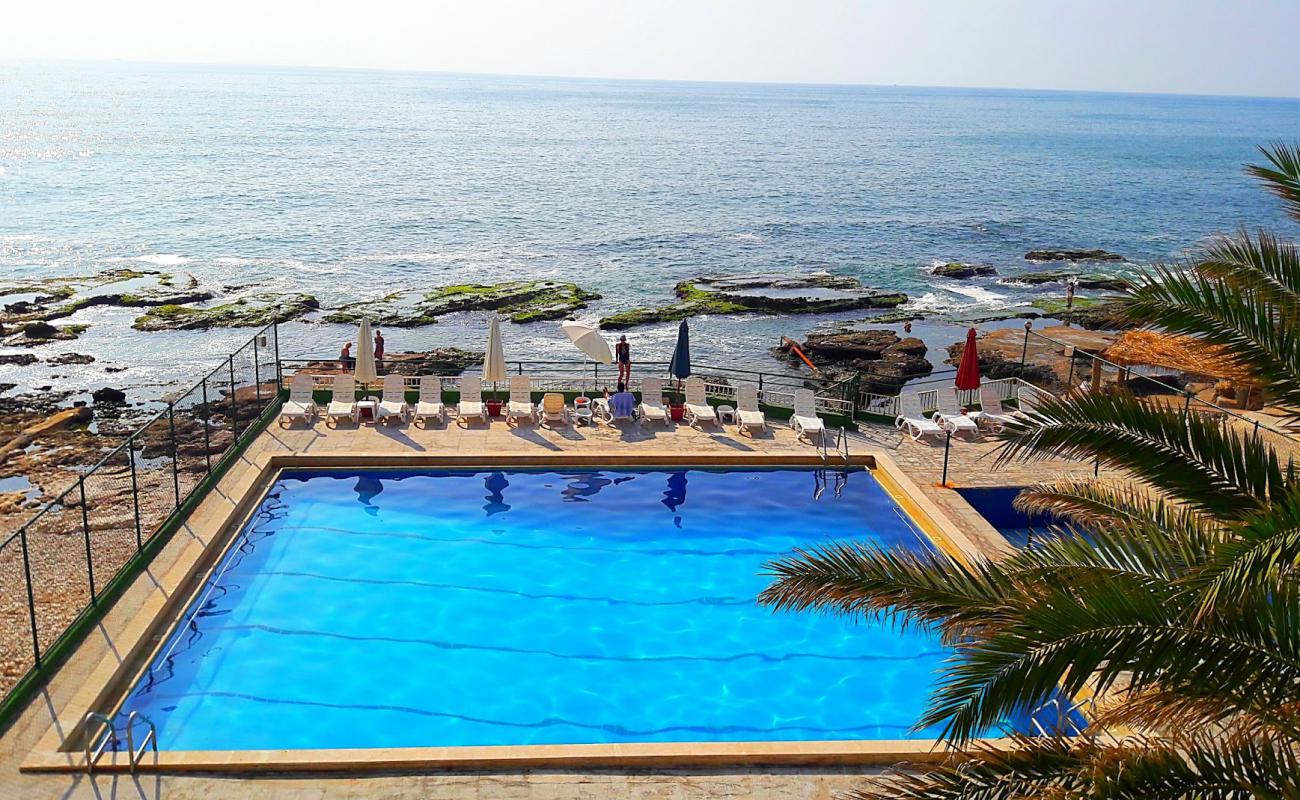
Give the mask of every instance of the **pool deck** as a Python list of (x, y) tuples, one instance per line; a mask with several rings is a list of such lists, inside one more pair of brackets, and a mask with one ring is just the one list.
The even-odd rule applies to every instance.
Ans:
[[(454, 771), (422, 769), (394, 760), (387, 774), (227, 774), (96, 775), (19, 772), (19, 765), (53, 767), (80, 762), (80, 754), (54, 755), (59, 744), (89, 708), (97, 708), (119, 666), (132, 650), (150, 645), (158, 615), (184, 603), (205, 562), (216, 556), (207, 546), (254, 507), (268, 478), (281, 465), (323, 466), (331, 464), (422, 465), (463, 463), (605, 465), (741, 462), (751, 464), (794, 458), (820, 464), (820, 452), (780, 426), (752, 440), (729, 426), (722, 430), (630, 426), (551, 430), (530, 425), (508, 427), (498, 420), (491, 425), (377, 428), (372, 426), (328, 428), (318, 420), (313, 427), (269, 428), (260, 434), (17, 720), (0, 738), (0, 797), (157, 797), (174, 798), (269, 797), (596, 798), (750, 797), (821, 798), (870, 780), (880, 767), (864, 764), (746, 765), (732, 755), (729, 765), (668, 768), (649, 761), (622, 768), (541, 769), (525, 766)], [(938, 486), (944, 446), (903, 441), (894, 430), (880, 426), (849, 435), (853, 460), (875, 460), (896, 488), (913, 497), (909, 513), (933, 517), (950, 547), (997, 556), (1006, 551), (1006, 542), (951, 489)], [(1092, 475), (1091, 465), (1053, 462), (993, 468), (990, 442), (954, 442), (950, 454), (949, 481), (961, 485), (1023, 485), (1045, 475)]]

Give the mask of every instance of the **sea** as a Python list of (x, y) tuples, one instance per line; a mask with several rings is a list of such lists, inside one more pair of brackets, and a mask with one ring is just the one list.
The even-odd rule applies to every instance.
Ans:
[[(1006, 280), (1032, 268), (1025, 251), (1042, 247), (1102, 248), (1127, 257), (1121, 271), (1184, 258), (1207, 237), (1245, 226), (1295, 231), (1275, 201), (1242, 172), (1263, 143), (1300, 140), (1300, 100), (945, 88), (663, 82), (266, 67), (0, 61), (0, 280), (88, 274), (123, 265), (191, 274), (209, 289), (310, 292), (325, 306), (385, 295), (397, 289), (530, 278), (570, 280), (604, 295), (578, 316), (593, 321), (614, 311), (669, 302), (677, 280), (722, 273), (827, 271), (911, 296), (910, 307), (935, 315), (972, 315), (1014, 305), (1036, 290)], [(28, 390), (85, 391), (103, 385), (126, 386), (137, 400), (175, 387), (217, 364), (250, 330), (143, 333), (130, 329), (136, 310), (96, 306), (64, 322), (90, 325), (80, 339), (37, 347), (38, 364), (0, 366), (0, 382)], [(729, 315), (692, 320), (692, 354), (697, 362), (789, 370), (768, 352), (781, 338), (862, 320), (868, 313), (811, 316)], [(482, 349), (487, 315), (462, 313), (425, 328), (386, 331), (389, 352), (450, 345)], [(568, 359), (578, 357), (553, 321), (504, 327), (507, 359)], [(308, 320), (281, 326), (282, 356), (333, 355), (353, 330)], [(660, 324), (628, 331), (635, 359), (667, 359), (677, 326)], [(946, 260), (989, 263), (1001, 277), (962, 282), (935, 279), (928, 270)], [(50, 366), (45, 359), (65, 351), (90, 354), (93, 364)], [(937, 346), (962, 334), (929, 327)]]

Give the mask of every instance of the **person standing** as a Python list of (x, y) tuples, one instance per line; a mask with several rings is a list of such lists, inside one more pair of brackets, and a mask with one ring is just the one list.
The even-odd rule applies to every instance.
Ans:
[(354, 364), (354, 360), (350, 353), (352, 342), (347, 340), (341, 350), (339, 359), (340, 363), (340, 368), (344, 370), (351, 370)]
[(615, 351), (616, 360), (618, 365), (618, 383), (625, 385), (630, 384), (630, 373), (631, 369), (630, 350), (626, 335), (621, 335), (618, 343), (616, 344)]
[(384, 339), (380, 330), (376, 329), (374, 336), (374, 355), (376, 363), (376, 370), (381, 372), (383, 368), (384, 344)]

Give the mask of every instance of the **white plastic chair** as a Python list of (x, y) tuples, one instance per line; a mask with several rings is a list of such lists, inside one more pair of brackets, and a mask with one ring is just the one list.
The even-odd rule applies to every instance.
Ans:
[(531, 382), (528, 376), (519, 375), (511, 377), (510, 384), (510, 395), (506, 410), (507, 424), (514, 420), (527, 419), (536, 423), (535, 408), (531, 399)]
[(405, 399), (405, 380), (403, 376), (389, 373), (384, 379), (382, 399), (375, 407), (376, 424), (396, 418), (400, 423), (406, 421), (409, 410), (409, 406)]
[(283, 405), (280, 411), (279, 422), (281, 426), (285, 427), (300, 418), (310, 424), (318, 410), (313, 397), (314, 381), (313, 376), (305, 373), (299, 372), (293, 376), (290, 386), (290, 395)]
[(932, 418), (946, 431), (954, 433), (966, 433), (978, 435), (979, 430), (975, 419), (968, 415), (963, 414), (957, 396), (955, 387), (936, 390), (937, 400), (937, 409)]
[(457, 414), (458, 420), (478, 419), (486, 422), (487, 418), (482, 397), (482, 388), (481, 379), (476, 377), (462, 377), (460, 381), (460, 401), (457, 408)]
[(706, 422), (718, 424), (718, 418), (715, 410), (707, 401), (705, 382), (702, 378), (692, 377), (685, 380), (685, 405), (684, 416), (686, 421), (693, 426)]
[(667, 409), (663, 405), (662, 379), (649, 377), (642, 380), (642, 395), (638, 410), (643, 421), (658, 421), (666, 423), (669, 417)]
[(738, 432), (750, 431), (751, 438), (755, 431), (761, 431), (766, 429), (766, 417), (760, 409), (756, 385), (750, 383), (742, 383), (737, 386), (737, 402), (735, 416), (737, 423)]
[(327, 427), (331, 420), (337, 424), (338, 420), (346, 418), (355, 423), (359, 422), (358, 405), (356, 399), (356, 389), (354, 376), (349, 373), (335, 376), (333, 382), (333, 391), (331, 399), (327, 406), (325, 414)]
[(925, 417), (922, 411), (919, 394), (913, 393), (905, 393), (899, 395), (899, 414), (895, 420), (895, 426), (911, 435), (913, 440), (918, 440), (927, 435), (942, 435), (945, 431), (937, 422)]
[(443, 423), (446, 423), (446, 410), (442, 400), (442, 386), (441, 379), (436, 376), (421, 376), (419, 386), (419, 395), (412, 416), (413, 423), (423, 419), (426, 428), (429, 419), (436, 418)]
[(794, 412), (790, 420), (790, 426), (795, 431), (797, 439), (803, 439), (813, 443), (812, 435), (816, 434), (818, 438), (816, 444), (820, 444), (825, 435), (825, 428), (823, 420), (816, 414), (816, 402), (814, 393), (811, 389), (801, 388), (793, 391), (794, 403)]

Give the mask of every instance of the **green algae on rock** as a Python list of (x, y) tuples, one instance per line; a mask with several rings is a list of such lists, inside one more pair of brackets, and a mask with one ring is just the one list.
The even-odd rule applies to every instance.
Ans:
[(1031, 250), (1025, 254), (1025, 259), (1033, 261), (1068, 261), (1072, 262), (1087, 261), (1108, 261), (1117, 262), (1125, 260), (1123, 256), (1100, 249), (1049, 249), (1045, 248)]
[(467, 284), (439, 287), (431, 291), (410, 290), (393, 293), (379, 299), (349, 304), (333, 309), (321, 321), (335, 323), (354, 323), (366, 318), (376, 325), (403, 328), (434, 324), (441, 315), (458, 312), (495, 310), (505, 315), (513, 322), (521, 323), (562, 318), (571, 312), (587, 307), (587, 301), (601, 298), (598, 294), (586, 290), (572, 283), (544, 280), (512, 281), (494, 284)]
[(985, 264), (971, 264), (960, 262), (951, 262), (935, 266), (930, 270), (930, 274), (936, 277), (942, 277), (956, 279), (967, 279), (975, 277), (996, 275), (997, 271), (993, 266)]
[(229, 303), (207, 307), (195, 307), (180, 305), (163, 305), (152, 308), (134, 321), (133, 328), (143, 331), (188, 330), (219, 328), (258, 327), (272, 323), (293, 320), (319, 308), (319, 303), (312, 295), (301, 293), (261, 293), (240, 298)]
[(165, 305), (180, 305), (205, 301), (214, 297), (211, 292), (198, 289), (197, 279), (186, 274), (178, 287), (178, 277), (168, 273), (127, 269), (114, 269), (83, 277), (56, 277), (5, 286), (0, 291), (0, 297), (13, 298), (16, 294), (22, 296), (5, 304), (0, 315), (0, 323), (43, 322), (70, 316), (83, 309), (96, 306), (143, 307)]
[(1112, 291), (1122, 291), (1128, 284), (1125, 279), (1119, 276), (1102, 273), (1080, 273), (1070, 270), (1048, 270), (1026, 272), (1003, 279), (1007, 282), (1034, 285), (1040, 285), (1050, 283), (1065, 283), (1074, 278), (1079, 288)]
[(1030, 304), (1041, 311), (1044, 316), (1075, 323), (1088, 330), (1120, 330), (1136, 327), (1135, 323), (1123, 312), (1123, 302), (1115, 298), (1101, 298), (1075, 297), (1071, 308), (1067, 309), (1066, 301), (1062, 298), (1037, 298)]
[(708, 276), (680, 282), (673, 289), (679, 301), (659, 308), (633, 310), (605, 317), (600, 322), (601, 328), (618, 329), (644, 324), (673, 321), (701, 315), (756, 312), (777, 313), (816, 313), (873, 308), (895, 308), (908, 300), (906, 295), (863, 287), (857, 279), (825, 273), (798, 276), (767, 274)]

